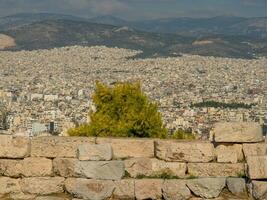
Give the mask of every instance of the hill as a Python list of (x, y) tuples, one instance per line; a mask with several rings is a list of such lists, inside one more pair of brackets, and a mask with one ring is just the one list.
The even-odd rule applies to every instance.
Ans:
[(46, 20), (56, 20), (61, 19), (77, 21), (85, 21), (86, 19), (69, 15), (58, 14), (46, 13), (19, 13), (21, 14), (12, 15), (0, 18), (0, 31), (3, 30), (11, 29), (20, 27), (21, 26), (30, 24), (34, 22), (38, 22)]
[(139, 57), (174, 56), (184, 53), (211, 56), (215, 56), (241, 58), (253, 58), (254, 54), (259, 55), (266, 54), (267, 41), (263, 39), (257, 39), (245, 36), (239, 37), (235, 36), (215, 35), (203, 37), (183, 36), (177, 34), (161, 33), (154, 33), (141, 31), (127, 27), (122, 27), (93, 23), (85, 21), (69, 20), (61, 20), (51, 20), (39, 21), (29, 24), (2, 31), (2, 33), (15, 39), (16, 47), (10, 48), (8, 50), (23, 50), (46, 49), (65, 46), (76, 45), (90, 46), (99, 45), (105, 45), (109, 47), (116, 47), (143, 50), (144, 53)]

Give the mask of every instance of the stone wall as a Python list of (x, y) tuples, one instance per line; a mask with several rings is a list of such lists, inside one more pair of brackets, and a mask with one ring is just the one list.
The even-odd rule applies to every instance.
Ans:
[(136, 199), (140, 200), (151, 199), (184, 200), (189, 199), (193, 200), (208, 199), (257, 199), (262, 200), (267, 199), (267, 145), (258, 127), (252, 124), (248, 126), (232, 124), (217, 124), (213, 141), (185, 141), (150, 139), (90, 138), (64, 137), (38, 137), (30, 139), (22, 137), (0, 136), (0, 199), (8, 199), (25, 200), (29, 199), (44, 200), (87, 199), (93, 200), (110, 199)]

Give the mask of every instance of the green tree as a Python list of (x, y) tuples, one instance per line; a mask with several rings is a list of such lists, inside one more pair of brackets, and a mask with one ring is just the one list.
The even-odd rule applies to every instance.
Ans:
[(97, 81), (95, 93), (93, 96), (93, 101), (96, 107), (96, 112), (91, 112), (89, 113), (91, 121), (89, 124), (84, 124), (76, 128), (69, 130), (69, 135), (74, 136), (89, 136), (112, 137), (142, 137), (165, 138), (167, 137), (167, 130), (164, 126), (162, 120), (161, 115), (158, 111), (158, 107), (156, 103), (151, 102), (147, 96), (142, 92), (140, 83), (116, 83), (113, 87), (109, 87)]

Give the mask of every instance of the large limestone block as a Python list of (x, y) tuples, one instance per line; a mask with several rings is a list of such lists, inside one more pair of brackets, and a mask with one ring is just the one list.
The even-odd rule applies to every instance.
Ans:
[(4, 135), (0, 135), (0, 158), (24, 158), (29, 156), (30, 152), (30, 139), (25, 137), (15, 137)]
[(115, 188), (113, 181), (103, 180), (94, 180), (78, 178), (69, 178), (65, 181), (65, 185), (66, 191), (78, 198), (88, 199), (93, 200), (102, 200), (107, 199), (112, 196), (112, 194)]
[(22, 174), (27, 177), (37, 177), (50, 176), (53, 174), (52, 165), (52, 160), (44, 158), (34, 158), (30, 157), (32, 158), (25, 158), (23, 161), (23, 167)]
[(20, 190), (19, 179), (13, 179), (6, 177), (0, 177), (0, 195), (3, 194), (17, 193), (21, 191)]
[(125, 170), (123, 161), (79, 161), (78, 159), (66, 158), (56, 158), (53, 162), (54, 171), (57, 175), (65, 177), (79, 177), (96, 179), (111, 180), (117, 180), (121, 179), (124, 175), (125, 174)]
[(163, 160), (168, 161), (190, 162), (209, 162), (215, 159), (215, 153), (213, 144), (209, 142), (195, 141), (197, 142), (185, 142), (169, 141), (165, 141), (160, 140), (156, 141), (156, 157)]
[(112, 138), (97, 138), (97, 141), (96, 139), (97, 144), (104, 144), (106, 143), (111, 144), (113, 150), (113, 154), (115, 158), (128, 158), (135, 157), (133, 158), (145, 157), (150, 158), (154, 157), (154, 140), (150, 139), (132, 139)]
[(65, 179), (66, 178), (58, 177), (35, 177), (33, 178), (23, 178), (20, 182), (20, 184), (22, 192), (32, 194), (43, 195), (47, 195), (57, 193), (62, 193), (64, 192), (63, 187)]
[(78, 159), (72, 158), (55, 158), (53, 161), (53, 169), (55, 174), (62, 177), (76, 177), (78, 176), (75, 171), (76, 165), (78, 165), (79, 162)]
[(135, 189), (134, 191), (135, 181), (132, 179), (122, 179), (124, 180), (114, 181), (115, 189), (113, 193), (113, 197), (114, 199), (127, 200), (134, 200), (135, 198)]
[(246, 159), (249, 156), (262, 156), (267, 155), (267, 143), (263, 142), (265, 143), (259, 143), (247, 144), (243, 144), (243, 149)]
[(0, 175), (3, 176), (16, 177), (20, 177), (22, 172), (23, 167), (23, 163), (22, 161), (14, 160), (3, 159), (1, 160), (0, 161)]
[(31, 156), (34, 157), (45, 157), (49, 158), (62, 157), (76, 158), (77, 154), (78, 146), (82, 144), (94, 144), (95, 142), (95, 138), (79, 137), (53, 137), (50, 136), (46, 137), (36, 137), (32, 139), (31, 146)]
[(244, 158), (243, 152), (242, 149), (242, 145), (240, 144), (235, 144), (230, 146), (222, 145), (217, 146), (215, 150), (217, 158), (217, 162), (224, 163), (235, 163), (242, 162)]
[(28, 157), (30, 158), (26, 158), (23, 160), (11, 160), (3, 159), (5, 160), (0, 160), (0, 175), (3, 175), (11, 177), (19, 177), (23, 176), (28, 177), (34, 177), (51, 176), (53, 172), (52, 167), (52, 161), (48, 159), (44, 158), (36, 158)]
[(248, 172), (250, 179), (267, 179), (267, 155), (265, 156), (248, 156), (247, 158)]
[(224, 163), (188, 163), (187, 168), (188, 166), (188, 174), (198, 177), (237, 177), (245, 175), (245, 167), (243, 163), (232, 164)]
[(187, 180), (187, 185), (192, 192), (197, 196), (204, 198), (214, 198), (218, 197), (225, 186), (226, 182), (226, 179), (224, 178), (201, 178), (197, 179)]
[(163, 180), (157, 179), (140, 179), (135, 181), (135, 191), (136, 199), (139, 200), (144, 200), (149, 199), (154, 200), (161, 199), (162, 196), (162, 192)]
[(185, 177), (186, 169), (186, 163), (172, 162), (168, 162), (156, 159), (146, 158), (133, 158), (124, 161), (125, 165), (125, 169), (131, 177), (136, 177), (139, 175), (151, 176), (155, 176), (163, 174), (163, 173), (168, 174), (172, 176)]
[(82, 177), (90, 178), (94, 179), (111, 180), (117, 180), (121, 179), (124, 175), (125, 174), (124, 163), (121, 161), (80, 161), (75, 167), (75, 173)]
[(245, 179), (241, 178), (235, 178), (229, 177), (226, 179), (226, 183), (228, 188), (231, 193), (237, 196), (247, 196), (246, 182)]
[(112, 148), (110, 144), (83, 144), (78, 147), (78, 156), (79, 160), (84, 161), (88, 160), (95, 161), (108, 161), (112, 159), (113, 153)]
[(186, 181), (184, 180), (165, 180), (163, 184), (163, 189), (162, 187), (163, 195), (164, 199), (167, 200), (186, 200), (191, 198), (191, 196), (192, 196), (190, 191), (186, 185)]
[(263, 141), (263, 134), (261, 126), (257, 123), (251, 122), (225, 122), (223, 123), (219, 123), (215, 124), (214, 132), (215, 134), (215, 141), (218, 142), (230, 142), (243, 143), (258, 142)]
[(253, 197), (258, 200), (266, 200), (267, 198), (267, 182), (265, 181), (252, 181), (252, 187), (253, 193)]

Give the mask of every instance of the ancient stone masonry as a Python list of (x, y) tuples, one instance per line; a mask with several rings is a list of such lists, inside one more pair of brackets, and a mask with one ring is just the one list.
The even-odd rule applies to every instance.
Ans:
[[(150, 139), (93, 138), (65, 137), (43, 137), (29, 138), (0, 135), (0, 199), (6, 200), (10, 199), (19, 200), (70, 200), (74, 199), (95, 200), (135, 199), (140, 200), (150, 199), (155, 200), (162, 199), (169, 200), (232, 199), (241, 200), (250, 199), (263, 200), (267, 199), (267, 143), (259, 129), (254, 123), (251, 127), (241, 124), (225, 124), (217, 124), (213, 141), (185, 141)], [(228, 131), (232, 131), (231, 135)]]

